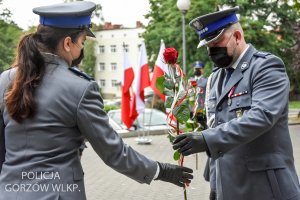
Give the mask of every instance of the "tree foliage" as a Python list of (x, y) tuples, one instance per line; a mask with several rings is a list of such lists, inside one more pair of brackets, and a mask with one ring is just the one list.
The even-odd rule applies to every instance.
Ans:
[[(14, 60), (16, 46), (19, 38), (22, 33), (22, 30), (15, 23), (11, 21), (10, 16), (11, 18), (11, 13), (8, 9), (4, 8), (1, 8), (0, 11), (0, 63), (0, 73), (2, 72), (11, 66)], [(0, 6), (1, 4), (2, 0), (1, 2), (0, 0)]]
[(81, 64), (80, 65), (80, 69), (87, 73), (88, 74), (93, 77), (95, 77), (95, 73), (96, 59), (94, 47), (95, 47), (95, 41), (91, 39), (89, 39), (85, 42), (84, 53), (84, 58)]
[[(186, 51), (187, 74), (191, 76), (192, 68), (192, 63), (198, 60), (206, 62), (206, 72), (208, 75), (211, 71), (212, 65), (208, 57), (206, 48), (196, 48), (199, 41), (198, 34), (187, 24), (196, 17), (219, 10), (223, 6), (239, 6), (240, 21), (245, 33), (246, 42), (253, 44), (258, 50), (271, 52), (284, 60), (290, 79), (294, 72), (292, 60), (295, 55), (300, 53), (299, 51), (292, 54), (290, 49), (298, 39), (295, 35), (291, 27), (295, 26), (296, 21), (299, 16), (299, 4), (297, 1), (273, 0), (263, 0), (259, 1), (253, 0), (191, 0), (191, 6), (186, 15), (186, 39), (187, 53)], [(176, 1), (172, 0), (149, 0), (151, 12), (145, 16), (150, 21), (144, 34), (145, 41), (147, 45), (147, 51), (150, 57), (152, 67), (157, 56), (159, 49), (160, 40), (163, 39), (167, 47), (175, 47), (180, 53), (179, 60), (182, 60), (182, 36), (181, 13), (176, 6)], [(300, 77), (291, 79), (291, 85), (296, 85), (295, 80), (300, 79)]]

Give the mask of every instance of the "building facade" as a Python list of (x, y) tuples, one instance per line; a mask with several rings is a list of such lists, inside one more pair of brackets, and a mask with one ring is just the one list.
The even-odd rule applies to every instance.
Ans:
[(112, 99), (121, 97), (121, 87), (123, 68), (123, 48), (125, 48), (129, 55), (129, 60), (134, 70), (138, 64), (139, 52), (139, 48), (143, 39), (141, 36), (144, 31), (141, 23), (137, 22), (137, 27), (133, 28), (124, 28), (120, 25), (111, 25), (110, 23), (106, 23), (103, 30), (99, 31), (95, 33), (96, 37), (95, 53), (96, 57), (95, 75), (95, 79), (99, 85), (102, 96), (106, 99)]

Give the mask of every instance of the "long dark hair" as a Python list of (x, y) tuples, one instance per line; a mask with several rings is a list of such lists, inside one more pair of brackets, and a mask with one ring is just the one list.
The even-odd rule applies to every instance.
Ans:
[(47, 26), (39, 25), (36, 32), (28, 34), (22, 37), (17, 48), (17, 54), (13, 66), (17, 68), (16, 76), (5, 96), (7, 111), (11, 118), (20, 123), (25, 119), (33, 117), (35, 115), (37, 106), (34, 95), (36, 89), (42, 80), (45, 72), (45, 62), (41, 52), (47, 52), (55, 54), (58, 49), (59, 42), (69, 35), (73, 41), (77, 41), (78, 38), (82, 30), (57, 28)]

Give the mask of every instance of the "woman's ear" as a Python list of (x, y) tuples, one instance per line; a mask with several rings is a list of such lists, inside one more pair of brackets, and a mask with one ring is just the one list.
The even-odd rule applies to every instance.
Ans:
[(64, 38), (63, 43), (63, 49), (68, 52), (70, 51), (70, 45), (72, 41), (71, 37), (67, 36), (69, 37)]

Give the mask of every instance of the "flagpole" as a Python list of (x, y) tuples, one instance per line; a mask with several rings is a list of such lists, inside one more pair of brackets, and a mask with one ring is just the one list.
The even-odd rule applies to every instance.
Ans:
[(154, 104), (155, 96), (156, 96), (154, 92), (153, 95), (153, 96), (151, 104), (150, 118), (150, 119), (148, 130), (147, 135), (149, 138), (150, 133), (149, 135), (150, 131), (150, 125), (152, 118), (152, 113)]

